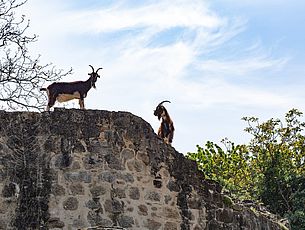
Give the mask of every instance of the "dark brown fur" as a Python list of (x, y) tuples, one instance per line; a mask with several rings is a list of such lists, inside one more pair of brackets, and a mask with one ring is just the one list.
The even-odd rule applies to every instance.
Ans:
[(89, 65), (92, 69), (92, 73), (89, 73), (90, 77), (87, 81), (63, 82), (59, 82), (53, 83), (46, 88), (42, 88), (39, 90), (43, 91), (47, 91), (48, 95), (48, 104), (46, 109), (48, 112), (50, 108), (55, 104), (56, 100), (60, 101), (60, 97), (66, 95), (66, 98), (62, 101), (66, 101), (74, 99), (79, 99), (80, 108), (84, 110), (84, 99), (87, 95), (88, 91), (92, 88), (96, 88), (95, 83), (100, 76), (97, 72), (103, 68), (99, 68), (96, 72), (94, 69), (91, 65)]
[(163, 139), (165, 143), (170, 144), (171, 144), (173, 139), (174, 133), (174, 126), (173, 122), (170, 117), (169, 114), (166, 109), (162, 104), (165, 102), (169, 102), (170, 104), (170, 101), (162, 101), (156, 108), (154, 111), (154, 115), (158, 117), (159, 121), (161, 118), (161, 124), (158, 130), (158, 136)]

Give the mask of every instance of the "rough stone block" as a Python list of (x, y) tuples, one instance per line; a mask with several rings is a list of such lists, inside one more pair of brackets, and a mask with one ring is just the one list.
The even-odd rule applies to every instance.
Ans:
[(129, 228), (133, 227), (133, 226), (135, 222), (134, 223), (134, 218), (130, 216), (124, 215), (122, 215), (118, 217), (118, 223), (119, 223), (121, 227), (125, 228)]
[(152, 219), (148, 219), (145, 223), (144, 226), (149, 230), (157, 230), (161, 229), (162, 225), (161, 223), (157, 221)]
[(130, 199), (137, 200), (141, 199), (140, 198), (140, 192), (138, 188), (136, 187), (131, 187), (129, 190), (129, 195)]
[(166, 222), (164, 228), (164, 230), (178, 230), (179, 228), (178, 229), (178, 224), (175, 222)]
[(144, 198), (147, 200), (159, 202), (161, 199), (161, 195), (158, 193), (154, 191), (148, 191), (145, 196)]
[(95, 186), (91, 188), (90, 187), (90, 192), (93, 198), (94, 197), (98, 197), (102, 195), (105, 195), (107, 191), (107, 189), (103, 186)]
[(138, 208), (138, 214), (143, 216), (147, 216), (148, 214), (148, 210), (147, 206), (143, 205), (139, 205)]
[(51, 193), (56, 196), (64, 196), (65, 194), (65, 188), (62, 186), (58, 184), (54, 184), (51, 189)]
[(77, 210), (78, 208), (78, 200), (74, 197), (70, 197), (66, 199), (63, 203), (63, 208), (66, 210)]
[(70, 185), (70, 190), (72, 195), (85, 195), (85, 191), (83, 185), (80, 183), (76, 183), (78, 184), (74, 184)]

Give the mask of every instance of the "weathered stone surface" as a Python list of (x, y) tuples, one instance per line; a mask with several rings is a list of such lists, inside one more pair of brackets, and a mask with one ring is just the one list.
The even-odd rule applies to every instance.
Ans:
[(86, 171), (82, 171), (80, 172), (68, 172), (64, 174), (64, 177), (67, 181), (72, 182), (79, 182), (90, 183), (92, 179), (90, 173)]
[(120, 215), (122, 216), (119, 216), (118, 221), (121, 227), (122, 226), (124, 228), (130, 228), (134, 225), (134, 221), (133, 217), (124, 215)]
[(147, 216), (148, 214), (148, 210), (147, 206), (143, 205), (139, 205), (138, 208), (138, 214), (140, 215)]
[(161, 200), (161, 195), (158, 193), (154, 191), (150, 191), (146, 193), (145, 198), (147, 200), (153, 201), (157, 201), (157, 202)]
[(129, 197), (134, 200), (139, 200), (140, 198), (140, 192), (138, 188), (136, 187), (131, 187), (129, 190)]
[(169, 204), (169, 203), (172, 199), (173, 198), (169, 195), (166, 195), (164, 196), (165, 204)]
[(163, 210), (163, 214), (166, 218), (173, 219), (178, 219), (176, 220), (180, 219), (180, 215), (178, 211), (179, 210), (177, 210), (173, 208), (165, 207)]
[(86, 208), (87, 207), (92, 210), (98, 210), (98, 212), (103, 213), (102, 207), (99, 201), (99, 199), (91, 199), (93, 200), (89, 200), (86, 204)]
[(162, 186), (162, 180), (153, 180), (153, 184), (155, 187), (156, 188), (161, 188)]
[(205, 180), (203, 173), (197, 170), (196, 162), (189, 160), (158, 138), (149, 124), (138, 117), (126, 112), (113, 112), (92, 110), (56, 109), (49, 113), (15, 112), (11, 113), (0, 110), (0, 229), (85, 229), (91, 226), (111, 227), (116, 225), (131, 230), (179, 230), (230, 230), (249, 229), (282, 230), (282, 227), (275, 222), (275, 217), (260, 210), (254, 212), (248, 207), (228, 201), (227, 197), (221, 193), (221, 186), (213, 181)]
[(89, 211), (87, 217), (87, 219), (91, 226), (112, 226), (113, 224), (113, 222), (109, 219), (101, 215), (101, 214), (94, 211)]
[(161, 229), (162, 224), (161, 223), (157, 221), (152, 219), (148, 219), (145, 224), (144, 226), (149, 230), (156, 230)]
[(48, 224), (47, 224), (50, 229), (59, 228), (64, 228), (65, 226), (64, 222), (59, 219), (61, 218), (51, 218), (48, 220)]
[(78, 200), (74, 197), (70, 197), (64, 201), (63, 204), (63, 208), (66, 210), (77, 210), (78, 208)]
[(164, 228), (164, 230), (178, 230), (178, 224), (174, 222), (166, 222)]
[(132, 183), (134, 182), (134, 178), (133, 178), (132, 174), (128, 173), (122, 173), (115, 171), (107, 171), (102, 173), (97, 177), (101, 180), (106, 182), (113, 183), (118, 180), (121, 180), (128, 183)]
[(171, 191), (175, 192), (179, 192), (181, 190), (180, 187), (175, 181), (171, 180), (170, 180), (167, 185), (167, 188)]
[(77, 219), (73, 220), (73, 222), (72, 227), (76, 229), (81, 229), (86, 227), (87, 225), (86, 221), (82, 219)]
[(147, 153), (140, 151), (137, 153), (137, 159), (141, 160), (145, 165), (149, 165), (149, 155), (148, 157)]
[(110, 169), (119, 170), (123, 170), (124, 168), (119, 159), (112, 154), (109, 154), (105, 156), (105, 159), (108, 164), (108, 166)]
[(83, 185), (79, 183), (75, 184), (73, 184), (70, 186), (70, 190), (72, 195), (84, 195), (85, 193), (85, 191)]
[(188, 202), (188, 205), (190, 209), (195, 209), (202, 210), (204, 207), (204, 203), (205, 203), (202, 198), (196, 197), (192, 198), (190, 198)]
[(0, 220), (0, 230), (6, 230), (7, 228), (7, 224), (5, 220), (1, 219)]
[(58, 184), (54, 184), (52, 187), (51, 192), (53, 195), (58, 196), (64, 196), (65, 194), (65, 188), (62, 186)]
[(9, 182), (11, 183), (5, 184), (5, 185), (2, 191), (2, 196), (6, 198), (15, 196), (17, 191), (16, 192), (16, 187), (15, 183)]
[(226, 208), (224, 209), (218, 210), (217, 217), (218, 220), (225, 223), (232, 223), (233, 221), (233, 210), (231, 209)]
[(129, 160), (134, 158), (135, 154), (133, 150), (132, 149), (128, 149), (126, 148), (122, 150), (121, 155), (121, 157), (125, 160), (123, 161)]
[(106, 200), (104, 206), (106, 212), (114, 214), (123, 213), (124, 209), (124, 203), (116, 199), (112, 199), (114, 200)]
[(111, 191), (112, 197), (116, 197), (122, 199), (122, 198), (126, 198), (126, 195), (125, 188), (113, 188)]
[(95, 186), (90, 189), (90, 190), (92, 197), (98, 197), (102, 195), (106, 194), (107, 190), (105, 187), (101, 186)]

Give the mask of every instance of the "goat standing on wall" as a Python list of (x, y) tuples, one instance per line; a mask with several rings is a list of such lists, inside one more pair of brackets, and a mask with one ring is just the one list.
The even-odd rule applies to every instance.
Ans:
[(161, 124), (158, 130), (158, 136), (162, 138), (166, 144), (171, 144), (173, 139), (174, 133), (174, 127), (173, 122), (170, 117), (166, 109), (162, 104), (165, 102), (167, 102), (171, 103), (172, 102), (166, 100), (159, 103), (159, 104), (154, 111), (154, 115), (158, 117), (158, 119), (162, 118)]
[(98, 68), (95, 72), (93, 66), (89, 65), (92, 69), (92, 73), (88, 73), (88, 75), (90, 75), (89, 79), (86, 81), (64, 82), (57, 82), (53, 83), (46, 88), (42, 88), (39, 90), (43, 91), (47, 91), (48, 99), (48, 104), (45, 111), (49, 111), (51, 107), (55, 104), (56, 100), (59, 102), (65, 102), (70, 100), (77, 99), (79, 100), (80, 109), (84, 109), (84, 99), (87, 95), (88, 91), (92, 88), (90, 87), (96, 88), (95, 83), (100, 76), (98, 73), (98, 71), (103, 68)]

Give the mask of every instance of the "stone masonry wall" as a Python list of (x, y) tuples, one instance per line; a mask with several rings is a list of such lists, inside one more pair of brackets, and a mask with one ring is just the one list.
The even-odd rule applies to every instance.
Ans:
[(0, 111), (0, 229), (88, 229), (97, 225), (100, 229), (116, 226), (126, 229), (173, 230), (204, 230), (253, 229), (276, 230), (285, 228), (263, 214), (243, 206), (232, 203), (230, 199), (220, 193), (221, 188), (214, 183), (204, 180), (203, 174), (198, 171), (195, 163), (187, 159), (170, 146), (163, 143), (156, 135), (150, 125), (138, 117), (126, 112), (92, 111), (54, 109), (52, 113), (14, 112)]

